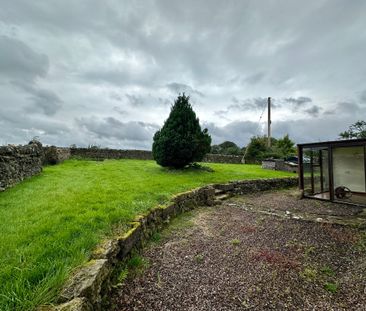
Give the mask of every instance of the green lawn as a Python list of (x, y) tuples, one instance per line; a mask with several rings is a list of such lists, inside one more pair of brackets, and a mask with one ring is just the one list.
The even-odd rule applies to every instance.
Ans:
[(46, 167), (42, 173), (0, 194), (0, 310), (32, 310), (38, 305), (52, 302), (70, 272), (88, 259), (90, 253), (99, 241), (117, 229), (121, 230), (137, 215), (161, 203), (167, 202), (172, 195), (205, 184), (232, 180), (289, 176), (294, 174), (266, 170), (262, 170), (260, 166), (250, 165), (204, 164), (213, 168), (214, 172), (192, 170), (172, 171), (159, 167), (152, 161), (130, 160), (110, 160), (101, 162), (78, 160), (69, 160), (60, 165)]

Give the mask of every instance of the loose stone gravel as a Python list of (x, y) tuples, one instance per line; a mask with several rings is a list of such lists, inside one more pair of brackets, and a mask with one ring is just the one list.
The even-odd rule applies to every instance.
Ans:
[(152, 243), (141, 253), (149, 265), (142, 274), (130, 275), (124, 283), (116, 289), (111, 298), (111, 310), (208, 310), (212, 311), (237, 310), (366, 310), (366, 231), (344, 226), (305, 221), (300, 219), (282, 218), (257, 212), (261, 210), (299, 212), (317, 215), (359, 215), (363, 210), (349, 206), (311, 200), (299, 200), (292, 189), (233, 198), (216, 207), (203, 207), (176, 221), (162, 233), (160, 241)]

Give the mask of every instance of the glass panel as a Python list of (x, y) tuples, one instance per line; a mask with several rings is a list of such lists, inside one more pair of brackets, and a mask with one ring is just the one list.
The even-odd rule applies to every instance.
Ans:
[(303, 165), (304, 185), (304, 194), (307, 195), (312, 195), (313, 193), (312, 189), (311, 174), (311, 168), (310, 161), (312, 153), (312, 150), (308, 148), (304, 148), (303, 151), (303, 160), (302, 158)]
[(365, 166), (365, 161), (364, 146), (357, 146), (355, 147), (351, 147), (333, 148), (333, 164), (334, 186), (335, 200), (342, 201), (347, 201), (353, 203), (366, 203)]
[(322, 176), (322, 192), (329, 192), (329, 171), (328, 162), (329, 154), (327, 149), (323, 149), (321, 152), (321, 158)]
[(303, 159), (304, 181), (304, 194), (307, 196), (314, 196), (325, 199), (329, 199), (329, 180), (328, 157), (328, 149), (323, 147), (324, 148), (305, 148), (303, 151)]

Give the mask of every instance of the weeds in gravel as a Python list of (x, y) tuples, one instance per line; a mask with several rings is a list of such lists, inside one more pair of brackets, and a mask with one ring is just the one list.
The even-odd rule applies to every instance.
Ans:
[(331, 276), (329, 277), (335, 276), (335, 273), (332, 269), (332, 268), (326, 265), (327, 266), (323, 266), (320, 271), (325, 275), (327, 276)]
[(309, 281), (314, 281), (316, 279), (317, 275), (317, 270), (313, 268), (310, 267), (306, 267), (300, 274), (302, 278), (303, 278)]
[(315, 246), (309, 245), (311, 246), (307, 246), (305, 249), (304, 253), (305, 257), (309, 257), (310, 255), (315, 254), (315, 250), (316, 250)]
[(127, 265), (128, 270), (129, 274), (133, 275), (134, 276), (141, 275), (144, 271), (146, 269), (149, 267), (149, 262), (139, 254), (133, 254), (131, 258), (128, 260)]
[(265, 221), (265, 217), (258, 217), (256, 220), (256, 225), (258, 226), (262, 225)]
[(191, 221), (195, 211), (190, 211), (179, 215), (170, 222), (169, 226), (166, 227), (161, 233), (161, 239), (179, 231), (190, 228), (195, 224)]
[(235, 246), (239, 245), (241, 241), (238, 239), (233, 239), (232, 241), (231, 239), (231, 244)]
[(366, 232), (362, 232), (362, 233), (359, 239), (355, 245), (355, 249), (360, 252), (366, 252)]
[(338, 284), (334, 283), (332, 283), (328, 282), (324, 284), (324, 289), (331, 293), (333, 293), (333, 294), (337, 292), (339, 287)]
[(159, 232), (155, 232), (151, 237), (151, 241), (154, 243), (159, 243), (161, 240), (161, 234)]
[(194, 258), (197, 263), (202, 263), (204, 260), (204, 256), (201, 254), (197, 254)]
[(129, 271), (127, 267), (124, 267), (121, 271), (118, 276), (118, 283), (123, 283), (127, 278)]

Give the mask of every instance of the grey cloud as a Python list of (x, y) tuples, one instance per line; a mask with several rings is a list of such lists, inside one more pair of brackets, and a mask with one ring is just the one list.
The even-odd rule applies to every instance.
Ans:
[(229, 112), (228, 110), (217, 110), (219, 111), (214, 111), (214, 114), (222, 119), (229, 121), (231, 120), (227, 117), (227, 116)]
[(139, 108), (144, 107), (148, 107), (150, 108), (160, 106), (170, 106), (173, 101), (167, 98), (165, 98), (153, 96), (151, 94), (145, 95), (125, 94), (125, 96), (130, 106)]
[(365, 113), (366, 111), (363, 111), (366, 107), (363, 107), (363, 108), (359, 105), (353, 102), (340, 102), (330, 109), (327, 110), (323, 113), (326, 115), (337, 115), (341, 116), (348, 115), (354, 115), (357, 119), (359, 114)]
[(348, 125), (354, 123), (354, 119), (350, 116), (346, 116), (334, 115), (327, 118), (310, 118), (312, 119), (305, 118), (297, 120), (282, 121), (278, 122), (272, 124), (272, 128), (274, 137), (281, 137), (288, 133), (291, 139), (292, 139), (297, 143), (307, 143), (320, 141), (333, 140), (337, 140), (339, 133), (347, 129)]
[(173, 101), (170, 100), (166, 98), (158, 97), (158, 101), (161, 105), (168, 106), (172, 105)]
[(127, 98), (129, 102), (132, 106), (143, 106), (145, 103), (144, 99), (140, 96), (128, 94), (125, 94), (125, 95)]
[(9, 106), (0, 106), (0, 126), (1, 138), (0, 143), (6, 144), (9, 143), (23, 144), (27, 142), (35, 136), (39, 136), (42, 142), (46, 144), (54, 144), (65, 145), (65, 138), (68, 137), (76, 139), (77, 133), (68, 125), (61, 121), (55, 120), (41, 115), (27, 114), (15, 107)]
[(217, 144), (221, 143), (226, 140), (232, 141), (236, 143), (237, 145), (242, 146), (246, 145), (252, 136), (258, 135), (258, 123), (253, 122), (249, 121), (235, 121), (223, 126), (218, 126), (213, 123), (204, 123), (204, 127), (208, 129), (210, 135), (212, 136), (213, 144)]
[(50, 90), (43, 89), (37, 86), (37, 79), (46, 77), (49, 67), (49, 60), (47, 56), (36, 52), (23, 42), (19, 40), (5, 36), (0, 36), (0, 48), (1, 52), (0, 63), (0, 78), (6, 81), (10, 85), (15, 86), (26, 93), (32, 104), (26, 107), (26, 112), (39, 112), (49, 116), (55, 114), (62, 106), (62, 101), (57, 94)]
[(366, 103), (366, 90), (364, 90), (361, 94), (360, 98), (361, 102)]
[(312, 102), (312, 99), (308, 97), (299, 97), (295, 98), (292, 97), (288, 98), (284, 98), (283, 101), (290, 104), (294, 106), (295, 110), (296, 109), (300, 107), (308, 104)]
[(262, 81), (265, 76), (265, 73), (263, 72), (259, 72), (248, 76), (244, 78), (243, 82), (246, 83), (253, 85), (258, 83)]
[[(268, 102), (268, 98), (260, 98), (262, 97), (255, 98), (239, 99), (235, 97), (234, 96), (231, 100), (234, 104), (228, 106), (228, 110), (232, 110), (232, 109), (241, 111), (254, 110), (262, 110), (266, 108)], [(280, 107), (280, 104), (276, 102), (276, 101), (272, 99), (271, 103), (273, 108), (277, 108)]]
[(313, 117), (317, 117), (322, 109), (321, 107), (314, 105), (312, 107), (304, 110), (304, 112)]
[(38, 77), (44, 77), (49, 69), (49, 61), (47, 56), (42, 54), (37, 53), (31, 49), (28, 45), (19, 40), (5, 36), (0, 36), (0, 49), (1, 53), (0, 62), (0, 77), (8, 81), (19, 80), (29, 80), (31, 81)]
[(264, 98), (260, 98), (250, 99), (240, 100), (233, 96), (232, 101), (234, 104), (229, 106), (228, 109), (230, 110), (232, 109), (244, 111), (247, 110), (253, 110), (262, 109), (264, 108), (267, 101), (268, 100)]
[(127, 83), (130, 83), (136, 80), (127, 72), (112, 68), (110, 70), (106, 69), (98, 70), (99, 71), (91, 70), (81, 74), (81, 77), (86, 80), (99, 84), (100, 83), (107, 83), (113, 85), (119, 86), (123, 85)]
[(111, 93), (109, 94), (111, 95), (109, 95), (111, 99), (118, 101), (122, 101), (122, 99), (121, 95), (117, 94), (119, 93), (113, 92)]
[(30, 96), (28, 97), (32, 104), (26, 107), (26, 111), (31, 113), (38, 112), (44, 113), (45, 115), (49, 116), (53, 115), (62, 108), (63, 101), (59, 98), (59, 96), (52, 91), (40, 88), (31, 84), (21, 83), (17, 83), (13, 82), (14, 85), (28, 93)]
[(117, 106), (114, 106), (113, 109), (115, 111), (121, 115), (125, 116), (128, 115), (128, 111), (124, 110)]
[(181, 93), (185, 93), (188, 95), (196, 94), (197, 95), (201, 97), (204, 97), (204, 94), (201, 92), (192, 88), (191, 86), (185, 84), (173, 82), (166, 85), (167, 88), (172, 91), (175, 95)]
[(87, 130), (90, 134), (94, 135), (99, 138), (106, 138), (108, 139), (113, 138), (121, 140), (138, 141), (152, 141), (152, 137), (155, 132), (159, 127), (154, 124), (136, 121), (122, 122), (112, 117), (108, 117), (103, 119), (100, 119), (96, 117), (91, 117), (85, 118), (76, 119), (77, 124), (82, 128)]
[[(329, 140), (337, 140), (339, 133), (347, 129), (349, 125), (356, 121), (353, 117), (348, 115), (344, 116), (337, 115), (326, 118), (304, 118), (296, 120), (280, 121), (276, 121), (272, 123), (272, 133), (273, 137), (278, 138), (282, 137), (287, 134), (297, 143), (305, 143)], [(238, 146), (244, 146), (248, 144), (252, 136), (263, 135), (266, 130), (265, 128), (258, 127), (258, 123), (247, 121), (235, 121), (223, 126), (218, 126), (212, 123), (206, 123), (205, 125), (208, 129), (213, 139), (214, 144), (222, 143), (223, 141), (228, 140), (235, 142)]]

